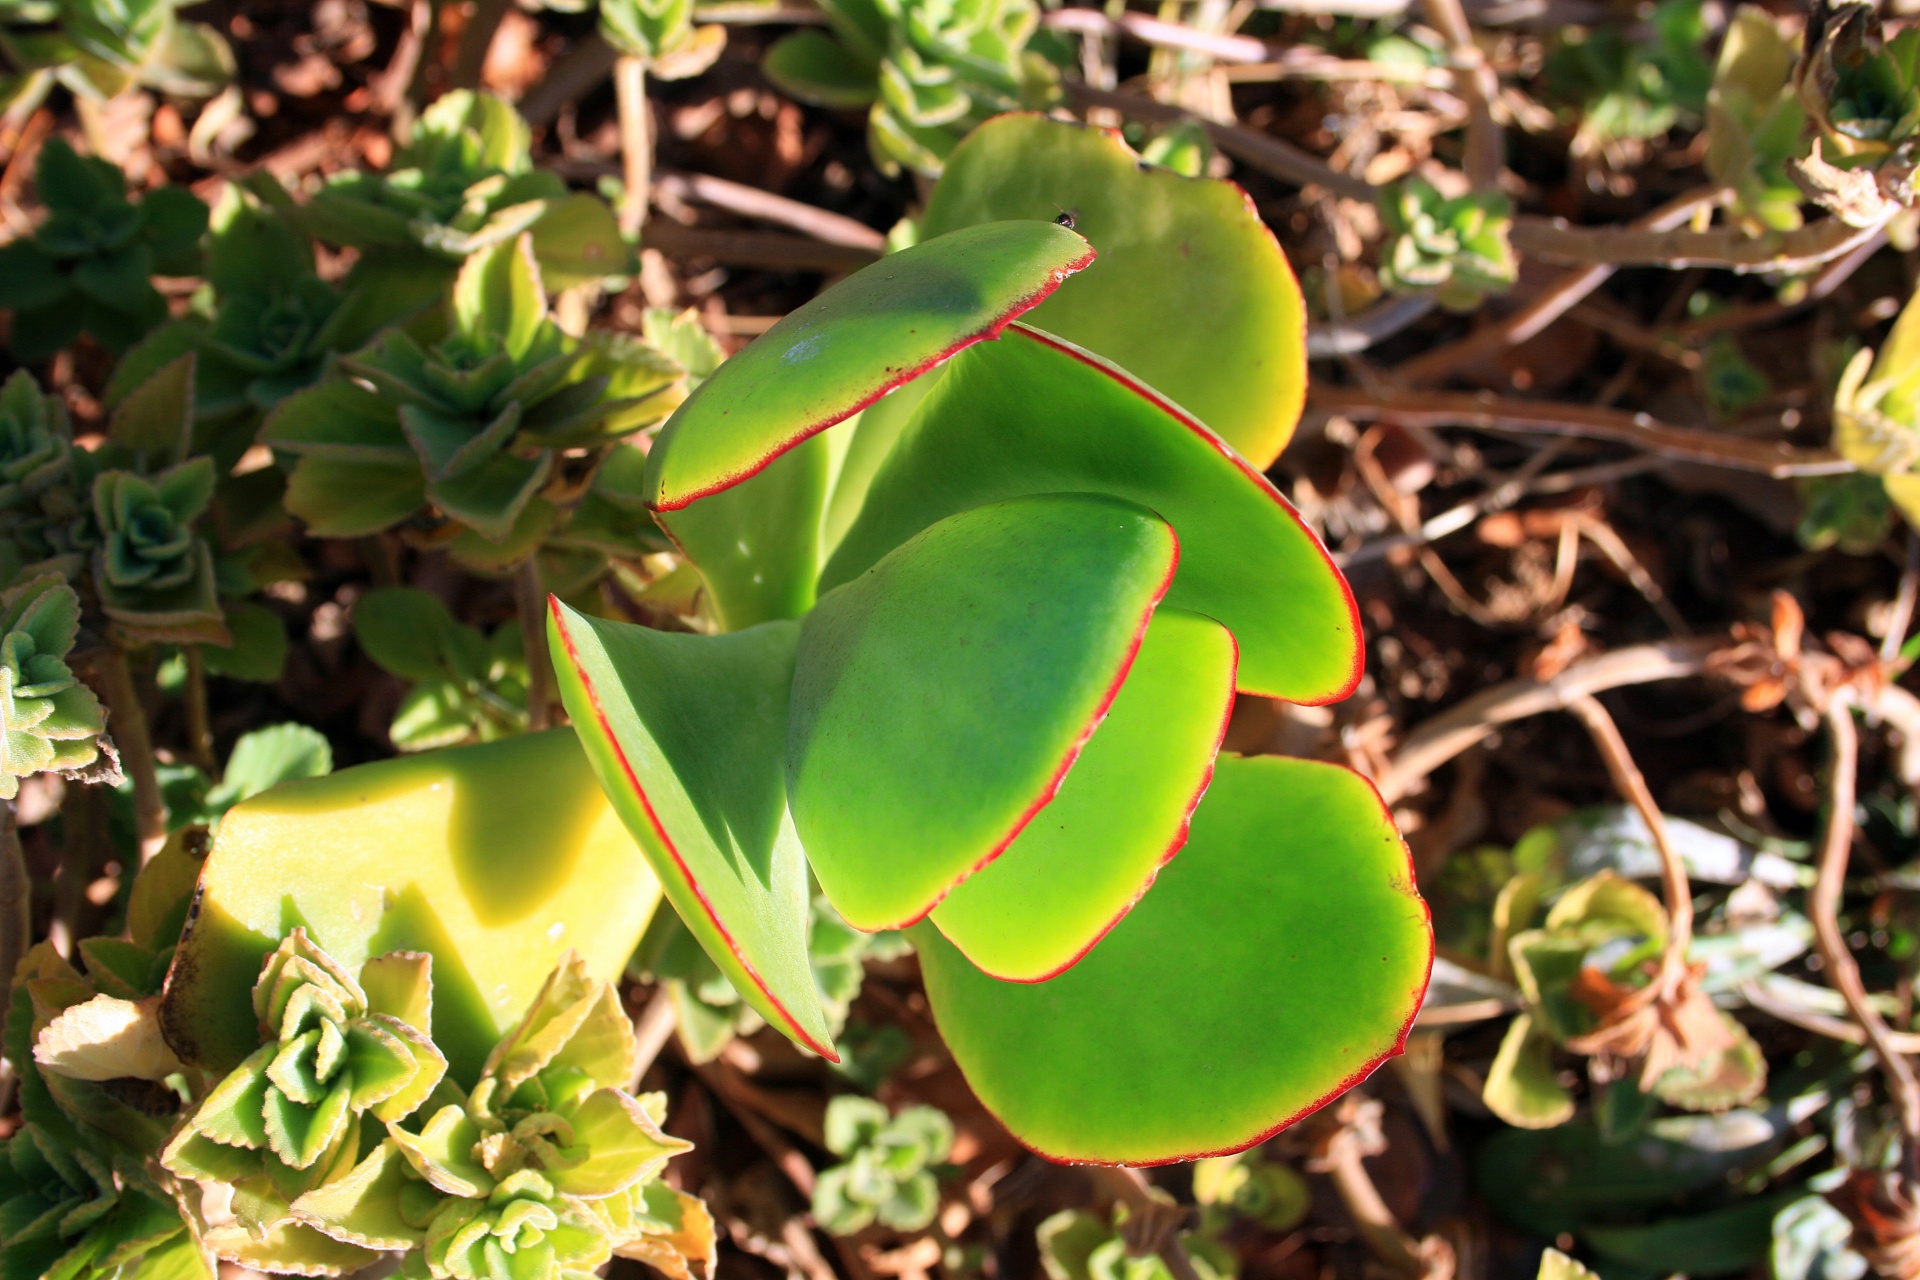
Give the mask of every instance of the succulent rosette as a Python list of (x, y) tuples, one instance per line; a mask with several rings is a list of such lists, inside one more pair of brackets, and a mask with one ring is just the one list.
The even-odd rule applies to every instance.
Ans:
[(45, 574), (0, 593), (0, 798), (13, 799), (23, 778), (40, 771), (69, 772), (86, 768), (98, 759), (106, 719), (96, 695), (76, 677), (65, 661), (79, 631), (80, 603), (76, 593), (57, 575)]

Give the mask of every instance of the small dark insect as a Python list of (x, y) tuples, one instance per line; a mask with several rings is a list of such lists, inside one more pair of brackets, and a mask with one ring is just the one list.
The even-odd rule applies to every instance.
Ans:
[(1070, 210), (1063, 210), (1054, 219), (1055, 223), (1071, 230), (1075, 228), (1077, 220), (1077, 212)]

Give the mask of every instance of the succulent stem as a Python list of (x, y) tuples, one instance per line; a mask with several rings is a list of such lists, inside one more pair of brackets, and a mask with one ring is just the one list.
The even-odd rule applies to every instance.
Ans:
[(213, 752), (213, 735), (211, 729), (205, 671), (200, 647), (196, 645), (182, 646), (186, 664), (186, 679), (184, 697), (191, 762), (211, 777), (217, 768)]
[[(13, 802), (0, 802), (0, 973), (10, 979), (32, 936), (30, 918), (31, 887), (18, 832)], [(4, 1010), (0, 1010), (0, 1023), (4, 1023)]]
[(111, 714), (110, 733), (120, 753), (122, 764), (134, 787), (135, 823), (142, 867), (160, 850), (167, 836), (166, 810), (157, 774), (157, 768), (147, 720), (124, 649), (116, 643), (103, 650), (99, 665), (101, 692)]

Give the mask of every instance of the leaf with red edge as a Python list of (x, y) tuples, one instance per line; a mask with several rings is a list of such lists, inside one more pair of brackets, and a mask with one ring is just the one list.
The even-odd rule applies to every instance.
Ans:
[(1230, 632), (1211, 619), (1163, 607), (1156, 612), (1124, 685), (1055, 796), (994, 863), (957, 885), (931, 914), (932, 922), (984, 972), (1011, 981), (1043, 981), (1076, 963), (1124, 916), (1186, 839), (1188, 820), (1206, 787), (1232, 709), (1235, 650)]
[(981, 344), (955, 358), (925, 399), (871, 484), (862, 509), (821, 575), (821, 591), (851, 579), (923, 528), (955, 512), (1024, 494), (1079, 491), (1112, 494), (1152, 509), (1173, 525), (1181, 541), (1181, 566), (1165, 603), (1215, 618), (1231, 630), (1240, 648), (1239, 689), (1302, 703), (1334, 702), (1352, 692), (1364, 662), (1358, 610), (1344, 580), (1319, 541), (1275, 488), (1209, 430), (1112, 365), (1053, 336), (1015, 324), (999, 341)]
[(1081, 962), (1048, 983), (1006, 984), (978, 971), (928, 923), (913, 931), (929, 998), (944, 1039), (978, 1097), (1023, 1143), (1053, 1159), (1147, 1165), (1245, 1149), (1326, 1103), (1400, 1050), (1425, 991), (1432, 955), (1431, 925), (1404, 844), (1371, 784), (1341, 766), (1286, 758), (1222, 756), (1185, 847), (1131, 913)]
[(1142, 506), (1098, 495), (1060, 493), (978, 507), (933, 525), (822, 601), (803, 623), (792, 694), (786, 775), (795, 821), (820, 885), (848, 923), (865, 930), (899, 927), (924, 915), (955, 883), (999, 854), (1053, 795), (1125, 679), (1143, 634), (1178, 560), (1178, 543), (1167, 524)]
[(924, 242), (864, 269), (789, 314), (703, 382), (667, 422), (649, 452), (645, 483), (648, 506), (672, 511), (753, 475), (795, 444), (847, 418), (894, 387), (911, 380), (963, 348), (997, 334), (1008, 322), (1040, 302), (1068, 276), (1094, 260), (1092, 252), (1077, 234), (1053, 222), (988, 223)]
[(949, 157), (927, 205), (921, 228), (928, 237), (999, 218), (1050, 218), (1067, 209), (1100, 257), (1074, 284), (1035, 308), (1028, 321), (1110, 359), (1199, 417), (1264, 470), (1289, 440), (1302, 408), (1307, 378), (1305, 301), (1287, 259), (1244, 191), (1230, 181), (1186, 176), (1142, 161), (1115, 131), (1053, 120), (1037, 114), (1008, 114), (975, 128)]
[(682, 920), (745, 999), (773, 1025), (806, 1047), (837, 1061), (807, 956), (808, 886), (806, 862), (788, 811), (784, 770), (788, 696), (800, 626), (777, 621), (734, 633), (711, 636), (671, 633), (585, 616), (554, 600), (548, 627), (560, 693), (602, 786), (642, 849)]

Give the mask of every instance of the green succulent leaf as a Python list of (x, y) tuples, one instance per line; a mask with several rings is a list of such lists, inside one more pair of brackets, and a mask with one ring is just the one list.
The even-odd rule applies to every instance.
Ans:
[(1132, 907), (1184, 842), (1191, 813), (1205, 790), (1232, 710), (1235, 649), (1231, 633), (1210, 619), (1163, 607), (1155, 613), (1123, 686), (1054, 798), (993, 863), (958, 884), (930, 915), (937, 928), (983, 971), (1007, 981), (1041, 981), (1054, 976), (1086, 954)]
[(78, 680), (65, 661), (78, 632), (81, 604), (75, 591), (59, 575), (38, 575), (0, 594), (0, 798), (13, 799), (21, 779), (43, 770), (73, 772), (94, 764), (99, 755), (99, 739), (105, 728), (105, 713), (90, 688)]
[(1054, 1159), (1147, 1164), (1240, 1150), (1306, 1114), (1397, 1053), (1425, 989), (1433, 949), (1428, 914), (1415, 889), (1406, 850), (1371, 785), (1341, 767), (1297, 759), (1222, 757), (1184, 848), (1137, 907), (1078, 965), (1044, 984), (1001, 983), (977, 970), (928, 924), (913, 931), (936, 1020), (975, 1093), (1022, 1142)]
[(1217, 437), (1117, 368), (1049, 336), (1016, 324), (1000, 341), (978, 345), (956, 357), (905, 429), (873, 483), (862, 509), (820, 577), (822, 593), (849, 581), (919, 530), (952, 513), (1021, 495), (1074, 491), (1110, 494), (1150, 508), (1172, 525), (1180, 541), (1180, 566), (1165, 603), (1214, 618), (1231, 630), (1239, 646), (1238, 688), (1307, 704), (1335, 701), (1353, 691), (1363, 661), (1357, 605), (1320, 543), (1276, 489)]
[(977, 127), (949, 156), (922, 219), (922, 234), (932, 238), (962, 227), (1000, 219), (1053, 219), (1065, 210), (1100, 257), (1067, 287), (1043, 301), (1025, 319), (1109, 360), (1197, 417), (1261, 470), (1271, 465), (1291, 435), (1306, 391), (1305, 306), (1291, 268), (1244, 192), (1229, 181), (1189, 177), (1143, 161), (1115, 132), (1057, 121), (1038, 114), (1009, 114)]
[(703, 382), (666, 424), (648, 455), (647, 502), (657, 510), (676, 510), (755, 474), (796, 444), (845, 418), (962, 349), (999, 332), (1010, 320), (1042, 301), (1064, 278), (1093, 260), (1085, 241), (1064, 227), (1045, 222), (1005, 222), (973, 227), (902, 252), (849, 278), (793, 312)]
[(679, 635), (590, 618), (555, 602), (549, 632), (562, 697), (607, 793), (644, 851), (678, 913), (735, 987), (773, 1026), (831, 1060), (836, 1060), (807, 955), (808, 868), (788, 807), (784, 761), (788, 738), (787, 697), (800, 630), (794, 623), (769, 623), (742, 632), (710, 637)]
[[(796, 661), (786, 770), (795, 823), (819, 881), (837, 910), (857, 929), (893, 928), (921, 918), (962, 878), (999, 856), (1051, 799), (1124, 682), (1150, 618), (1173, 574), (1179, 546), (1170, 527), (1144, 507), (1099, 495), (1065, 494), (1011, 500), (962, 512), (924, 530), (822, 602), (805, 620)], [(910, 714), (902, 714), (900, 689), (916, 691)]]
[(1482, 1097), (1490, 1111), (1510, 1125), (1525, 1129), (1552, 1128), (1572, 1119), (1576, 1109), (1574, 1098), (1558, 1083), (1553, 1058), (1554, 1038), (1536, 1026), (1531, 1016), (1521, 1012), (1509, 1026), (1485, 1080)]
[[(475, 1080), (500, 1031), (518, 1017), (562, 953), (577, 948), (593, 973), (618, 973), (658, 900), (647, 865), (608, 806), (571, 731), (559, 731), (363, 766), (282, 784), (231, 809), (223, 819), (202, 875), (202, 902), (176, 953), (160, 1015), (169, 1039), (186, 1060), (227, 1071), (257, 1044), (256, 1016), (248, 995), (263, 960), (298, 925), (348, 973), (383, 952), (414, 951), (433, 955), (432, 1035), (458, 1080)], [(542, 796), (542, 806), (526, 805), (526, 795)]]

